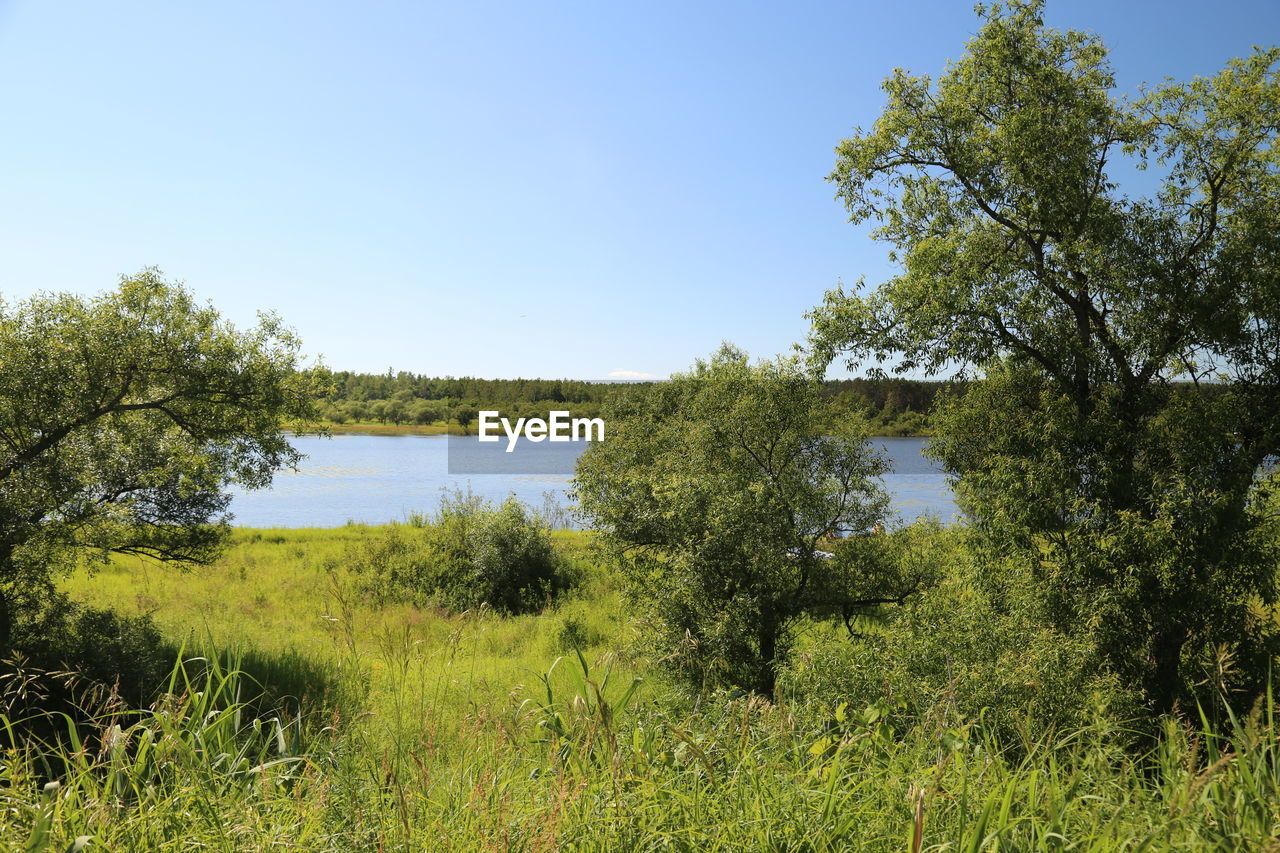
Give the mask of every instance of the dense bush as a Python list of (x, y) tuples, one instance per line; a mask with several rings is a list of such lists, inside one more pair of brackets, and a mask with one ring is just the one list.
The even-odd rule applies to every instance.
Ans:
[(445, 498), (434, 517), (413, 517), (408, 524), (392, 524), (347, 552), (348, 564), (361, 576), (361, 587), (377, 601), (406, 601), (421, 605), (435, 604), (459, 611), (486, 605), (506, 614), (535, 610), (571, 584), (573, 575), (556, 555), (546, 523), (513, 496), (496, 506), (472, 494), (456, 493)]
[(47, 742), (67, 736), (67, 720), (81, 720), (103, 711), (145, 707), (159, 694), (165, 674), (171, 669), (177, 650), (163, 641), (152, 619), (146, 615), (126, 616), (110, 609), (91, 607), (69, 600), (64, 594), (50, 593), (42, 607), (15, 626), (11, 648), (0, 665), (0, 712), (9, 722), (4, 743), (34, 739)]
[(912, 718), (983, 719), (989, 730), (1020, 736), (1028, 725), (1039, 731), (1090, 724), (1103, 711), (1111, 719), (1125, 719), (1138, 713), (1138, 700), (1107, 672), (1093, 645), (1055, 630), (1039, 618), (1033, 589), (1013, 566), (975, 551), (964, 529), (943, 530), (929, 524), (890, 535), (901, 558), (919, 560), (941, 579), (877, 621), (865, 621), (850, 636), (836, 637), (834, 627), (819, 631), (783, 678), (784, 691), (797, 699), (814, 700), (826, 707), (888, 705)]
[(81, 680), (114, 688), (124, 702), (138, 708), (150, 701), (166, 673), (171, 669), (176, 651), (164, 641), (149, 615), (125, 616), (113, 610), (93, 607), (71, 601), (61, 594), (55, 594), (35, 618), (15, 626), (12, 649), (34, 669), (72, 673)]

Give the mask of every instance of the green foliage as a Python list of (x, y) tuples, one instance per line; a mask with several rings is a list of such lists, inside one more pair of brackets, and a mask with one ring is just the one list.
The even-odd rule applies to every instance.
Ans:
[[(618, 397), (647, 393), (652, 382), (602, 383), (565, 380), (492, 380), (427, 377), (405, 372), (389, 375), (340, 372), (318, 405), (320, 416), (329, 424), (347, 429), (342, 431), (397, 434), (404, 432), (434, 434), (463, 430), (475, 419), (475, 410), (495, 410), (513, 422), (521, 417), (547, 418), (550, 410), (568, 411), (572, 417), (598, 418), (603, 408)], [(894, 378), (825, 380), (822, 387), (831, 425), (852, 415), (864, 419), (872, 435), (912, 436), (929, 434), (929, 412), (938, 394), (953, 383)], [(466, 425), (453, 426), (455, 409), (463, 407), (472, 413)]]
[(616, 728), (616, 719), (626, 708), (644, 680), (635, 676), (625, 688), (610, 689), (609, 683), (613, 672), (613, 660), (607, 660), (602, 672), (593, 672), (580, 650), (575, 649), (573, 655), (577, 666), (569, 665), (572, 678), (567, 690), (558, 696), (553, 676), (565, 657), (558, 657), (544, 674), (538, 674), (542, 695), (523, 700), (520, 713), (530, 712), (534, 726), (545, 734), (535, 742), (544, 744), (555, 760), (557, 770), (570, 766), (581, 772), (615, 764), (622, 756)]
[[(932, 448), (951, 470), (965, 472), (957, 484), (958, 499), (976, 515), (987, 550), (1015, 555), (1024, 567), (1023, 582), (1038, 590), (1038, 618), (1060, 630), (1092, 641), (1121, 680), (1141, 686), (1150, 700), (1187, 699), (1191, 683), (1213, 684), (1248, 701), (1263, 689), (1278, 635), (1268, 612), (1275, 599), (1275, 571), (1280, 562), (1276, 522), (1257, 487), (1236, 489), (1223, 482), (1237, 448), (1229, 444), (1240, 401), (1228, 392), (1214, 395), (1171, 390), (1157, 412), (1136, 428), (1116, 421), (1112, 395), (1102, 395), (1090, 418), (1082, 423), (1069, 404), (1032, 370), (994, 370), (962, 400), (942, 405), (936, 417), (940, 432)], [(1230, 649), (1236, 665), (1229, 674), (1211, 676), (1224, 649)]]
[(555, 557), (548, 532), (543, 522), (514, 497), (508, 497), (502, 504), (492, 509), (468, 500), (458, 500), (442, 507), (437, 525), (438, 542), (447, 559), (466, 567), (464, 571), (456, 573), (466, 577), (460, 603), (475, 606), (483, 602), (502, 612), (518, 612), (540, 608), (559, 588)]
[(477, 416), (477, 411), (473, 406), (467, 405), (460, 405), (453, 410), (453, 417), (459, 424), (463, 428), (464, 432), (468, 429), (469, 425)]
[(363, 589), (378, 600), (438, 604), (457, 611), (486, 606), (508, 614), (539, 609), (569, 585), (573, 572), (562, 570), (545, 523), (512, 496), (495, 507), (475, 495), (459, 492), (445, 496), (436, 515), (430, 519), (422, 518), (409, 525), (389, 525), (382, 534), (349, 549), (347, 556), (351, 568), (362, 576)]
[(23, 621), (13, 635), (11, 651), (0, 664), (0, 712), (9, 718), (9, 741), (59, 741), (66, 736), (66, 721), (83, 722), (104, 709), (144, 708), (156, 697), (176, 655), (176, 647), (165, 641), (148, 614), (126, 616), (114, 610), (87, 606), (56, 592), (33, 618)]
[(905, 597), (918, 583), (914, 578), (888, 577), (873, 571), (872, 547), (850, 542), (832, 557), (827, 544), (854, 533), (855, 540), (883, 520), (888, 500), (873, 478), (886, 468), (849, 421), (833, 432), (824, 424), (819, 384), (805, 376), (794, 359), (750, 364), (745, 354), (725, 344), (711, 359), (640, 396), (634, 394), (608, 412), (609, 440), (589, 447), (579, 460), (574, 486), (584, 515), (593, 520), (626, 569), (634, 600), (655, 615), (658, 641), (665, 643), (669, 662), (695, 682), (724, 682), (772, 694), (777, 663), (786, 657), (794, 622), (805, 613), (851, 610)]
[[(0, 711), (10, 719), (10, 739), (55, 741), (66, 737), (68, 723), (93, 725), (96, 714), (148, 709), (163, 691), (180, 650), (177, 644), (166, 639), (149, 612), (128, 615), (117, 609), (94, 607), (71, 599), (61, 592), (55, 594), (34, 620), (24, 621), (14, 635), (12, 655), (0, 665)], [(236, 670), (238, 681), (247, 688), (236, 693), (236, 701), (258, 715), (286, 709), (295, 716), (305, 713), (327, 714), (350, 709), (347, 696), (340, 696), (329, 667), (292, 648), (275, 654), (250, 646), (226, 654), (210, 649), (208, 665)]]
[[(29, 743), (0, 762), (0, 836), (33, 850), (62, 851), (81, 838), (84, 850), (293, 849), (336, 851), (363, 849), (649, 849), (702, 850), (851, 849), (885, 851), (949, 849), (1264, 850), (1280, 830), (1280, 731), (1269, 699), (1254, 713), (1234, 718), (1220, 705), (1192, 723), (1168, 720), (1151, 744), (1136, 748), (1124, 722), (1099, 718), (1078, 725), (1036, 726), (1008, 703), (998, 709), (1011, 726), (960, 714), (944, 691), (938, 703), (907, 716), (886, 699), (863, 704), (847, 694), (829, 704), (799, 697), (777, 703), (712, 691), (692, 700), (669, 689), (652, 665), (606, 650), (628, 642), (628, 609), (606, 594), (569, 602), (568, 614), (612, 614), (594, 624), (609, 635), (604, 648), (554, 662), (560, 611), (538, 616), (457, 615), (332, 601), (324, 564), (341, 556), (343, 544), (375, 535), (368, 527), (332, 530), (241, 532), (214, 569), (176, 578), (127, 560), (76, 586), (123, 608), (144, 592), (163, 601), (156, 620), (177, 634), (214, 625), (221, 640), (246, 634), (262, 648), (294, 647), (330, 669), (360, 702), (359, 712), (313, 721), (237, 703), (259, 690), (241, 674), (251, 668), (245, 659), (211, 668), (189, 663), (163, 703), (142, 715), (103, 715), (75, 728), (86, 748)], [(919, 562), (949, 561), (963, 550), (953, 539), (932, 545), (924, 534), (911, 547)], [(556, 542), (586, 544), (589, 534), (557, 534)], [(240, 577), (237, 568), (252, 558), (258, 571)], [(257, 615), (264, 588), (272, 610)], [(982, 633), (967, 653), (978, 657)]]
[(72, 601), (60, 593), (52, 596), (35, 618), (22, 624), (12, 637), (12, 647), (30, 666), (48, 671), (64, 671), (78, 680), (111, 689), (126, 703), (133, 707), (145, 706), (154, 696), (154, 692), (172, 665), (175, 649), (163, 641), (160, 631), (148, 614), (127, 616), (110, 609), (94, 607)]
[(558, 615), (561, 624), (556, 636), (556, 647), (566, 653), (598, 646), (608, 638), (607, 634), (596, 625), (587, 606), (580, 605), (576, 607), (562, 608)]
[(828, 424), (837, 424), (843, 419), (854, 417), (864, 420), (869, 434), (879, 436), (922, 436), (931, 434), (930, 414), (937, 399), (946, 392), (961, 393), (965, 383), (929, 381), (893, 377), (861, 378), (829, 380), (823, 382), (823, 395), (829, 402)]
[[(1153, 711), (1189, 706), (1198, 668), (1224, 642), (1252, 665), (1268, 659), (1270, 641), (1245, 614), (1273, 599), (1275, 560), (1264, 545), (1266, 521), (1253, 494), (1265, 459), (1280, 452), (1280, 339), (1280, 175), (1277, 171), (1280, 49), (1258, 50), (1213, 77), (1162, 84), (1129, 101), (1113, 98), (1114, 79), (1098, 36), (1044, 26), (1041, 2), (1016, 2), (980, 9), (984, 22), (963, 56), (936, 81), (899, 71), (884, 84), (889, 102), (874, 127), (842, 142), (832, 181), (854, 220), (876, 218), (904, 271), (866, 296), (835, 290), (813, 315), (812, 353), (820, 365), (844, 354), (851, 366), (894, 359), (896, 370), (978, 369), (985, 379), (933, 415), (934, 450), (955, 479), (963, 506), (996, 554), (1018, 553), (1045, 599), (1043, 615), (1057, 630), (1093, 641), (1117, 676), (1140, 684)], [(1123, 159), (1157, 173), (1158, 191), (1146, 199), (1123, 194), (1107, 174), (1108, 165)], [(1244, 703), (1262, 687), (1265, 668), (1251, 665), (1238, 683)], [(1201, 385), (1191, 394), (1178, 378)]]
[[(34, 794), (28, 801), (12, 800), (5, 836), (11, 841), (23, 840), (26, 851), (111, 849), (104, 836), (131, 839), (129, 849), (159, 849), (152, 844), (167, 834), (164, 819), (148, 827), (148, 817), (172, 814), (176, 826), (185, 809), (205, 810), (199, 828), (228, 846), (232, 837), (218, 821), (234, 821), (234, 809), (258, 809), (280, 796), (307, 791), (304, 775), (312, 760), (298, 720), (250, 717), (239, 697), (252, 695), (252, 685), (240, 670), (224, 668), (215, 660), (178, 661), (154, 706), (143, 712), (104, 711), (90, 720), (66, 720), (63, 735), (57, 744), (17, 743), (4, 770), (6, 784), (30, 790)], [(40, 767), (48, 769), (55, 779), (37, 787)], [(12, 737), (12, 718), (0, 714), (0, 728)], [(229, 810), (225, 817), (206, 810), (214, 802)], [(91, 802), (108, 808), (95, 816)], [(76, 823), (78, 832), (66, 833), (67, 822)]]
[(1044, 622), (1035, 590), (1013, 560), (998, 564), (973, 546), (969, 532), (921, 523), (891, 535), (897, 559), (913, 561), (915, 571), (938, 580), (894, 610), (859, 625), (852, 639), (821, 629), (810, 639), (782, 680), (785, 694), (832, 708), (844, 701), (857, 708), (881, 703), (914, 724), (936, 724), (939, 719), (981, 721), (987, 730), (1008, 743), (1032, 730), (1036, 737), (1089, 724), (1098, 718), (1125, 719), (1139, 708), (1118, 678), (1104, 670), (1096, 647), (1082, 638), (1064, 634)]
[(404, 371), (382, 374), (369, 374), (341, 371), (333, 373), (333, 386), (326, 396), (329, 400), (347, 402), (366, 402), (396, 398), (408, 401), (438, 402), (450, 405), (466, 402), (475, 405), (478, 401), (527, 404), (544, 403), (558, 408), (580, 404), (599, 404), (616, 391), (628, 387), (632, 383), (604, 383), (564, 379), (483, 379), (475, 377), (433, 377)]
[(276, 318), (264, 315), (256, 329), (237, 331), (208, 306), (199, 305), (183, 287), (165, 282), (155, 270), (123, 279), (117, 290), (96, 298), (42, 294), (12, 305), (0, 305), (0, 577), (0, 648), (7, 644), (14, 620), (39, 603), (54, 575), (74, 567), (74, 554), (135, 553), (185, 565), (210, 560), (227, 535), (228, 485), (256, 488), (269, 484), (273, 471), (299, 460), (283, 432), (282, 422), (310, 420), (321, 372), (298, 370), (298, 341)]

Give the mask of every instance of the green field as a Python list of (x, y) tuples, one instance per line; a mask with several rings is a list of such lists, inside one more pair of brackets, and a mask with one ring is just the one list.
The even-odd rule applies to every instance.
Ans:
[[(367, 604), (345, 563), (383, 529), (352, 526), (328, 530), (240, 530), (218, 563), (187, 574), (121, 557), (93, 576), (75, 574), (64, 587), (85, 602), (153, 616), (166, 637), (190, 656), (221, 652), (222, 666), (187, 665), (192, 682), (146, 716), (118, 718), (120, 729), (78, 753), (67, 745), (49, 768), (28, 753), (6, 753), (0, 832), (18, 850), (64, 850), (80, 836), (93, 836), (92, 849), (131, 850), (218, 850), (554, 850), (1015, 850), (1264, 849), (1280, 828), (1280, 746), (1269, 704), (1241, 723), (1225, 718), (1210, 731), (1170, 724), (1159, 746), (1135, 749), (1123, 726), (1104, 720), (1058, 730), (1031, 725), (1011, 735), (947, 711), (947, 702), (910, 716), (887, 706), (831, 705), (805, 684), (820, 681), (821, 667), (798, 665), (775, 701), (723, 692), (692, 694), (662, 680), (637, 642), (645, 630), (592, 550), (588, 533), (555, 532), (556, 549), (582, 566), (581, 586), (540, 614), (519, 616)], [(812, 659), (833, 639), (826, 626), (814, 623), (799, 657)], [(270, 687), (273, 700), (239, 709), (255, 692), (236, 666)], [(60, 787), (40, 787), (49, 770), (64, 777)]]

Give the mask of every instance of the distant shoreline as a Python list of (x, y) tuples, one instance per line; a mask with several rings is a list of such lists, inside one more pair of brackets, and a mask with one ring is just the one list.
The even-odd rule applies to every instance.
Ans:
[[(439, 423), (427, 425), (409, 424), (386, 424), (372, 423), (344, 424), (324, 423), (323, 428), (331, 435), (417, 436), (463, 436), (475, 434), (474, 428), (466, 431), (456, 424), (443, 425)], [(899, 437), (922, 438), (931, 437), (931, 433), (919, 431), (894, 431), (881, 433), (869, 433), (867, 437), (876, 438)], [(293, 435), (314, 435), (316, 432), (299, 432), (290, 430)]]

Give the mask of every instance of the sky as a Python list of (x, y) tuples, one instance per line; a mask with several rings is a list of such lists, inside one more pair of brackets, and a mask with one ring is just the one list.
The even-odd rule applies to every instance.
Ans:
[[(978, 27), (970, 0), (738, 3), (246, 2), (0, 2), (0, 293), (10, 302), (40, 291), (103, 292), (128, 273), (154, 265), (244, 326), (261, 310), (277, 311), (331, 369), (502, 378), (667, 376), (730, 340), (759, 357), (786, 352), (808, 332), (804, 316), (836, 282), (877, 284), (895, 272), (867, 225), (853, 226), (826, 181), (839, 140), (874, 122), (885, 101), (879, 84), (896, 67), (937, 75)], [(1164, 78), (1211, 74), (1255, 45), (1280, 43), (1280, 0), (1050, 0), (1048, 24), (1097, 31), (1109, 46), (1121, 91)]]

